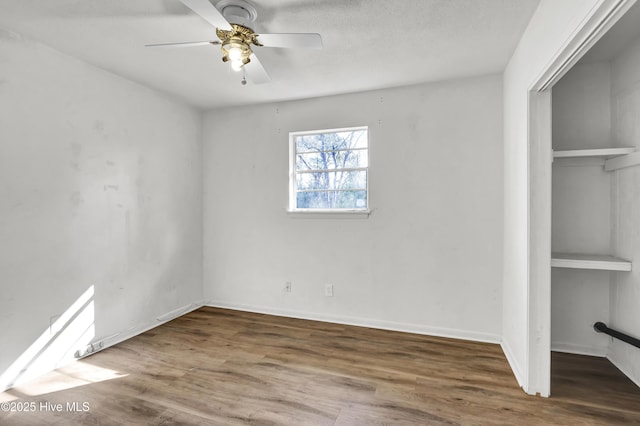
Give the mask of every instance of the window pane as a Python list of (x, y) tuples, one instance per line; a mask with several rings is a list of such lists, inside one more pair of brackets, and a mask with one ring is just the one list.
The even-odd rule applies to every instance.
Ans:
[(367, 130), (358, 130), (339, 132), (323, 133), (304, 135), (300, 135), (295, 138), (296, 148), (296, 153), (311, 152), (326, 151), (344, 149), (363, 148), (367, 148)]
[(296, 158), (296, 171), (307, 170), (329, 169), (344, 168), (356, 168), (368, 166), (368, 150), (356, 150), (354, 151), (349, 150), (345, 151), (332, 151), (310, 152), (298, 154)]
[(297, 192), (296, 208), (303, 209), (363, 209), (367, 207), (366, 195), (366, 191), (328, 191), (306, 192)]
[(295, 209), (367, 209), (368, 143), (368, 128), (354, 128), (343, 130), (329, 130), (322, 132), (299, 133), (291, 135), (292, 169), (291, 193), (290, 208)]
[(297, 190), (333, 190), (356, 189), (366, 189), (367, 185), (367, 170), (359, 171), (346, 171), (324, 172), (302, 173), (297, 174)]

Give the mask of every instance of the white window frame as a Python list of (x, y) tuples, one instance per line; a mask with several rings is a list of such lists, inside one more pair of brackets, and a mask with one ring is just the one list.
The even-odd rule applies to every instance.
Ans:
[[(318, 130), (290, 132), (289, 135), (289, 199), (288, 212), (295, 215), (307, 216), (312, 217), (317, 214), (322, 215), (326, 214), (337, 217), (357, 217), (355, 216), (367, 217), (370, 213), (370, 158), (371, 136), (368, 126), (354, 126), (356, 127), (337, 128)], [(366, 131), (367, 139), (367, 166), (358, 168), (338, 169), (344, 171), (351, 171), (366, 170), (366, 206), (362, 208), (339, 208), (327, 209), (297, 208), (296, 204), (297, 198), (297, 179), (296, 162), (297, 158), (296, 143), (296, 138), (300, 136), (327, 133), (335, 133), (353, 131), (358, 131), (360, 130)]]

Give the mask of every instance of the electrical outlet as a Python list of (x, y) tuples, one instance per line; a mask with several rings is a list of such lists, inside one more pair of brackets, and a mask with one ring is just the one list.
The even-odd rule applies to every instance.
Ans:
[(290, 293), (292, 290), (292, 285), (291, 281), (287, 281), (285, 284), (285, 292), (286, 292)]
[(325, 287), (325, 296), (329, 297), (333, 297), (333, 284), (326, 284)]

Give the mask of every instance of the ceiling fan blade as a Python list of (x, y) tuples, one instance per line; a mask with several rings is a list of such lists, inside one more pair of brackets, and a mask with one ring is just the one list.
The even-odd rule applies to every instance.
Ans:
[(257, 34), (258, 38), (258, 41), (266, 47), (289, 48), (297, 48), (322, 49), (323, 47), (322, 39), (319, 33), (282, 33), (280, 34)]
[(190, 47), (206, 45), (218, 45), (221, 43), (218, 41), (200, 41), (198, 42), (183, 42), (171, 43), (153, 44), (145, 45), (145, 47), (154, 47), (169, 48)]
[(255, 84), (260, 84), (267, 83), (271, 81), (270, 77), (258, 59), (256, 55), (252, 53), (250, 57), (250, 62), (245, 65), (244, 68), (250, 80)]
[(184, 5), (188, 7), (203, 18), (213, 26), (225, 30), (232, 30), (232, 27), (222, 14), (214, 5), (207, 0), (180, 0)]

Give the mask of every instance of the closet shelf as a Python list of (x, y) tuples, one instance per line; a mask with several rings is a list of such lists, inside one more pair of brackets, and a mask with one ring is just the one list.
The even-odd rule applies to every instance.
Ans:
[(632, 262), (606, 255), (594, 255), (567, 253), (552, 253), (551, 264), (552, 267), (561, 268), (586, 269), (617, 271), (631, 271), (632, 267)]
[(635, 151), (635, 147), (616, 147), (612, 148), (583, 149), (569, 150), (561, 150), (553, 151), (553, 158), (567, 158), (590, 157), (597, 157), (610, 158), (630, 154)]

